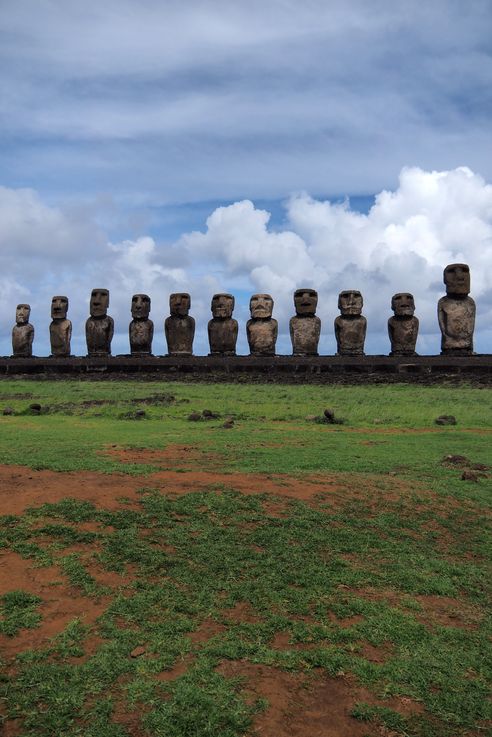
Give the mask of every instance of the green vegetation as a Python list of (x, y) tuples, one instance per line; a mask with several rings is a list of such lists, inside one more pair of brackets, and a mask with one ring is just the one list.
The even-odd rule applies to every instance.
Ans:
[[(349, 679), (371, 697), (353, 700), (352, 718), (367, 726), (369, 737), (385, 732), (404, 737), (457, 737), (484, 733), (492, 716), (488, 695), (492, 674), (488, 509), (491, 480), (484, 476), (476, 483), (461, 481), (461, 467), (441, 461), (446, 454), (467, 456), (469, 465), (491, 463), (490, 392), (481, 389), (401, 386), (349, 387), (212, 386), (202, 385), (14, 381), (0, 384), (0, 402), (15, 409), (15, 416), (0, 417), (0, 450), (5, 461), (58, 470), (89, 470), (149, 474), (135, 498), (121, 498), (113, 510), (70, 494), (57, 503), (37, 503), (22, 514), (0, 517), (0, 554), (19, 557), (34, 568), (55, 566), (58, 595), (81, 597), (87, 607), (46, 644), (19, 648), (15, 661), (6, 660), (0, 678), (5, 720), (19, 720), (21, 737), (242, 737), (269, 707), (264, 698), (248, 690), (247, 667), (303, 676), (307, 687), (321, 679)], [(103, 451), (109, 447), (163, 450), (173, 445), (193, 446), (195, 455), (169, 467), (186, 472), (203, 470), (206, 459), (229, 480), (177, 496), (152, 486), (152, 464), (125, 463)], [(29, 627), (42, 632), (46, 601), (32, 592), (16, 590), (15, 581), (0, 601), (0, 632), (11, 645)], [(302, 490), (316, 482), (316, 494), (301, 499), (281, 496), (282, 475), (276, 478), (278, 494), (266, 493), (259, 475), (251, 476), (248, 496), (235, 490), (235, 471), (244, 473), (294, 474)], [(327, 406), (346, 419), (345, 425), (320, 425), (306, 419)], [(189, 423), (187, 414), (207, 408), (220, 413), (221, 419)], [(457, 426), (436, 427), (433, 418), (443, 413), (456, 415)], [(47, 409), (38, 417), (27, 412), (33, 400)], [(236, 418), (231, 431), (221, 427), (226, 416)], [(133, 420), (135, 409), (146, 409), (146, 419)], [(239, 673), (231, 676), (227, 664), (236, 664)]]

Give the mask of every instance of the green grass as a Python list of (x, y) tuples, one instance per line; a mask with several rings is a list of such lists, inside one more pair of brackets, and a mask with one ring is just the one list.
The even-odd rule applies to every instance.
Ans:
[[(90, 602), (109, 601), (93, 625), (76, 618), (49, 644), (21, 651), (0, 678), (5, 720), (18, 720), (22, 737), (131, 737), (137, 727), (145, 737), (241, 737), (249, 733), (256, 713), (268, 707), (263, 698), (249, 699), (246, 681), (225, 676), (221, 664), (236, 661), (321, 679), (348, 674), (373, 695), (372, 703), (354, 702), (353, 717), (367, 725), (368, 736), (381, 726), (402, 737), (456, 737), (479, 734), (492, 716), (488, 694), (492, 673), (490, 598), (490, 477), (475, 484), (462, 482), (461, 470), (441, 464), (444, 455), (463, 454), (474, 462), (491, 463), (490, 391), (467, 387), (344, 387), (216, 386), (154, 383), (9, 381), (0, 383), (0, 403), (14, 407), (15, 417), (0, 417), (2, 461), (56, 470), (150, 473), (153, 467), (124, 464), (99, 452), (107, 446), (160, 449), (173, 444), (191, 445), (225, 471), (296, 475), (301, 486), (315, 472), (327, 490), (309, 502), (264, 494), (260, 481), (251, 481), (253, 496), (234, 491), (234, 481), (176, 497), (153, 488), (151, 475), (136, 501), (123, 500), (113, 512), (81, 499), (67, 498), (53, 505), (40, 502), (23, 514), (0, 517), (0, 553), (19, 555), (34, 566), (56, 566), (63, 588)], [(45, 602), (31, 592), (16, 590), (15, 582), (0, 602), (0, 631), (10, 642), (27, 628), (42, 628)], [(185, 419), (190, 412), (207, 408), (237, 419), (232, 431), (221, 428), (222, 419), (194, 424)], [(332, 427), (306, 421), (306, 415), (320, 414), (328, 406), (347, 423)], [(424, 707), (422, 713), (404, 716), (394, 705), (400, 696)], [(456, 427), (435, 428), (434, 418), (443, 412), (458, 417)], [(25, 413), (32, 400), (49, 410), (36, 417)], [(138, 408), (145, 408), (148, 418), (138, 421), (127, 419)], [(247, 607), (248, 617), (234, 615), (237, 607)], [(96, 578), (100, 570), (106, 573), (104, 586)], [(336, 479), (340, 491), (334, 495), (331, 480)], [(288, 645), (276, 646), (280, 633)]]

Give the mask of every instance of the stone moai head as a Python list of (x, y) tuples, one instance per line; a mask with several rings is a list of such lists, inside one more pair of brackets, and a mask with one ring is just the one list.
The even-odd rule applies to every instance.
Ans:
[(457, 296), (461, 297), (468, 296), (470, 289), (470, 270), (467, 264), (457, 263), (446, 266), (443, 273), (443, 279), (446, 286), (446, 292), (448, 296)]
[(294, 294), (294, 303), (297, 316), (313, 316), (315, 315), (318, 299), (318, 295), (315, 289), (303, 288), (301, 289), (297, 289)]
[(391, 302), (391, 309), (393, 310), (396, 317), (413, 316), (415, 311), (415, 304), (413, 295), (409, 293), (398, 293), (393, 296)]
[(211, 309), (213, 318), (218, 319), (224, 319), (231, 318), (235, 304), (235, 299), (233, 295), (225, 293), (221, 293), (213, 295), (211, 303)]
[(184, 317), (188, 315), (191, 305), (191, 296), (187, 293), (174, 293), (170, 295), (169, 303), (170, 307), (170, 315), (177, 317)]
[(150, 311), (151, 305), (151, 301), (149, 296), (145, 294), (136, 294), (132, 296), (131, 309), (131, 314), (134, 319), (148, 319)]
[(100, 288), (92, 289), (90, 301), (90, 316), (97, 318), (106, 316), (109, 305), (109, 290)]
[(62, 319), (66, 319), (69, 305), (68, 298), (65, 296), (58, 296), (60, 295), (52, 297), (51, 310), (51, 316), (53, 320)]
[(356, 290), (346, 290), (339, 293), (338, 306), (342, 316), (357, 316), (361, 315), (363, 304), (362, 294)]
[(250, 308), (251, 318), (256, 319), (266, 319), (272, 317), (274, 302), (272, 298), (269, 294), (254, 294), (250, 300)]
[(16, 325), (22, 325), (27, 324), (29, 321), (31, 309), (29, 304), (18, 304), (16, 308)]

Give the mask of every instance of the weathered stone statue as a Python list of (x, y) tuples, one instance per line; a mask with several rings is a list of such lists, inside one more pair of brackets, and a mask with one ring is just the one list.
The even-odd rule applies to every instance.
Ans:
[(50, 334), (51, 355), (54, 357), (66, 357), (70, 356), (71, 348), (70, 344), (72, 331), (72, 322), (66, 318), (69, 304), (67, 296), (53, 296), (51, 306), (51, 313), (52, 321), (49, 328)]
[(105, 289), (93, 289), (91, 294), (90, 305), (90, 316), (86, 322), (86, 338), (88, 353), (89, 357), (105, 357), (111, 355), (111, 342), (114, 331), (114, 322), (112, 318), (106, 314), (109, 306), (109, 290)]
[(441, 354), (448, 355), (469, 355), (473, 353), (473, 337), (476, 309), (474, 300), (468, 296), (470, 291), (470, 270), (467, 264), (452, 264), (445, 267), (443, 276), (447, 294), (438, 301), (438, 320), (442, 336), (441, 343)]
[(276, 320), (272, 318), (272, 314), (274, 303), (272, 297), (268, 294), (254, 294), (250, 300), (250, 308), (251, 318), (246, 324), (247, 338), (251, 355), (260, 356), (271, 356), (275, 355), (275, 349), (278, 332), (278, 324)]
[(365, 317), (361, 314), (363, 303), (363, 299), (360, 291), (352, 290), (340, 291), (338, 302), (338, 307), (342, 314), (336, 318), (334, 323), (337, 346), (337, 355), (346, 355), (351, 356), (360, 355), (364, 355), (364, 343), (366, 334), (367, 322)]
[(29, 322), (31, 307), (27, 304), (18, 304), (16, 310), (16, 325), (13, 327), (12, 334), (13, 357), (32, 357), (32, 345), (34, 337), (34, 327)]
[(391, 303), (391, 307), (394, 312), (394, 316), (390, 317), (388, 321), (388, 332), (391, 344), (391, 350), (390, 355), (403, 356), (408, 356), (417, 355), (415, 351), (416, 342), (419, 328), (419, 320), (414, 316), (415, 308), (414, 298), (412, 294), (408, 293), (397, 293), (392, 298)]
[(238, 322), (232, 316), (235, 304), (234, 295), (222, 293), (213, 295), (211, 303), (211, 309), (213, 317), (208, 324), (208, 333), (210, 349), (210, 355), (236, 355), (236, 345), (238, 333)]
[(185, 293), (175, 293), (170, 295), (170, 316), (165, 319), (165, 333), (169, 355), (192, 355), (192, 351), (195, 328), (195, 319), (188, 314), (191, 304), (191, 299), (189, 294)]
[(296, 316), (292, 317), (289, 324), (290, 330), (290, 334), (293, 350), (293, 355), (302, 356), (317, 356), (321, 325), (320, 319), (315, 315), (318, 298), (317, 292), (313, 289), (297, 289), (294, 294), (294, 303), (296, 311)]
[(153, 323), (149, 318), (151, 303), (150, 297), (145, 294), (136, 294), (132, 296), (131, 308), (132, 320), (129, 326), (129, 337), (131, 356), (151, 355), (154, 327)]

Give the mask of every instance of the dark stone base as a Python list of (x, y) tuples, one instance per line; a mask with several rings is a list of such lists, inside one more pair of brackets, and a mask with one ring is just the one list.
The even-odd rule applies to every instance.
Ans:
[(492, 385), (492, 354), (461, 357), (433, 356), (400, 357), (394, 356), (328, 356), (308, 357), (286, 356), (263, 357), (249, 356), (138, 356), (46, 358), (0, 358), (0, 377), (20, 376), (46, 378), (76, 378), (153, 379), (253, 383), (260, 382), (314, 384), (346, 383), (350, 384), (375, 383), (414, 382), (430, 384), (442, 381), (470, 381), (482, 385)]

